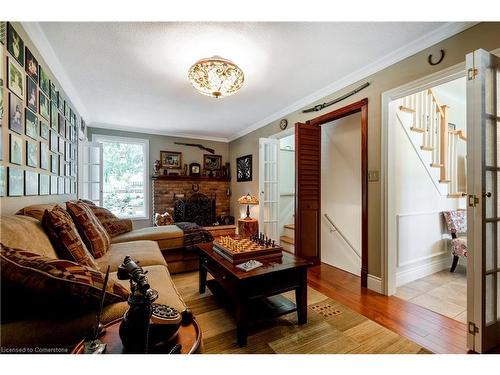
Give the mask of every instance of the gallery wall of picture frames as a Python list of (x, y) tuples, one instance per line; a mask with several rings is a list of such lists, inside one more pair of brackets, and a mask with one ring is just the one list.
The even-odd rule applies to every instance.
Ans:
[(0, 39), (0, 197), (7, 197), (72, 194), (76, 194), (77, 184), (77, 150), (79, 136), (85, 124), (65, 97), (57, 82), (52, 78), (48, 67), (37, 56), (31, 42), (27, 38), (23, 39), (15, 26), (8, 22), (0, 22), (0, 30), (5, 30), (5, 37)]

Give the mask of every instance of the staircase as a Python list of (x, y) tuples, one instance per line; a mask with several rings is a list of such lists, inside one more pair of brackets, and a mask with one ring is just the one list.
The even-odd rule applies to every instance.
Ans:
[(284, 235), (280, 236), (280, 245), (282, 246), (284, 250), (293, 254), (294, 254), (294, 245), (295, 229), (295, 225), (293, 224), (287, 224), (285, 225), (284, 226)]
[(462, 198), (466, 193), (459, 190), (459, 178), (459, 174), (457, 148), (458, 142), (466, 142), (466, 134), (461, 130), (456, 130), (454, 125), (448, 122), (448, 115), (449, 107), (445, 104), (439, 103), (431, 88), (402, 98), (397, 111), (397, 117), (419, 156), (438, 191), (449, 198)]

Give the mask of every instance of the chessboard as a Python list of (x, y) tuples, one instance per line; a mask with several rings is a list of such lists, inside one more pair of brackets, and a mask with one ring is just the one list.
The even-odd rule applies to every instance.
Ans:
[(243, 239), (236, 239), (229, 237), (221, 237), (213, 242), (213, 248), (216, 252), (227, 260), (234, 264), (238, 264), (246, 262), (250, 260), (269, 261), (277, 261), (281, 260), (283, 247), (277, 245), (272, 241), (261, 235)]

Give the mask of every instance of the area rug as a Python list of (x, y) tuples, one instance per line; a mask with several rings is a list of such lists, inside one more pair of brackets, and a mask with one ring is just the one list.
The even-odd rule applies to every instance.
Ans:
[[(198, 294), (198, 272), (173, 275), (174, 282), (186, 303), (193, 312), (201, 328), (203, 336), (203, 353), (222, 354), (341, 354), (367, 353), (382, 354), (419, 354), (430, 353), (429, 351), (311, 288), (308, 288), (308, 323), (298, 326), (296, 313), (291, 313), (275, 319), (258, 322), (250, 326), (247, 346), (240, 348), (236, 343), (236, 325), (230, 311), (225, 308), (219, 299), (213, 296), (209, 290), (203, 294)], [(294, 292), (282, 294), (287, 298), (294, 302)]]

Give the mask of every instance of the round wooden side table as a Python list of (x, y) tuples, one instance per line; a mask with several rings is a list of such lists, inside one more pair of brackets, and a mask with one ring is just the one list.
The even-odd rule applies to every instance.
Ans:
[(255, 219), (248, 218), (238, 219), (238, 234), (240, 238), (248, 238), (253, 235), (258, 233), (258, 221)]
[[(189, 324), (180, 326), (177, 335), (167, 344), (163, 348), (157, 349), (151, 353), (167, 354), (175, 344), (181, 344), (181, 350), (180, 354), (191, 354), (199, 352), (201, 349), (201, 341), (202, 333), (195, 319)], [(100, 338), (101, 341), (107, 345), (106, 348), (105, 354), (126, 354), (123, 347), (119, 334), (119, 327), (122, 319), (120, 318), (105, 325), (106, 331)], [(81, 340), (74, 348), (71, 353), (74, 354), (84, 354), (84, 340)]]

